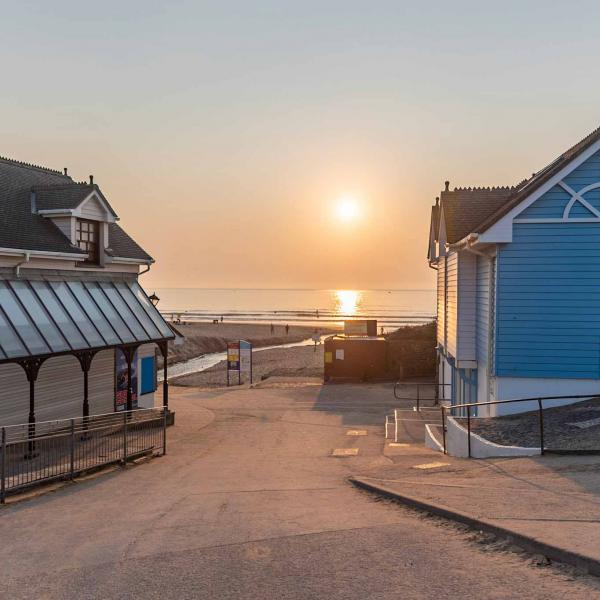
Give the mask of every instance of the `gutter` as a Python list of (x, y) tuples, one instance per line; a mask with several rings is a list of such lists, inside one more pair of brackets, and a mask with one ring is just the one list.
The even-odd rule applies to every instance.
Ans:
[(136, 264), (141, 265), (139, 264), (151, 265), (155, 262), (154, 259), (138, 259), (109, 256), (111, 262), (123, 264)]
[(479, 233), (471, 233), (461, 240), (450, 246), (451, 250), (459, 250), (463, 249), (477, 255), (489, 258), (489, 254), (487, 254), (479, 250), (474, 249), (474, 246), (478, 243), (479, 239)]
[(58, 259), (67, 259), (72, 260), (83, 259), (87, 258), (87, 254), (77, 253), (58, 252), (29, 250), (25, 249), (11, 248), (0, 248), (0, 255), (11, 256), (23, 256), (28, 254), (33, 257), (46, 257)]

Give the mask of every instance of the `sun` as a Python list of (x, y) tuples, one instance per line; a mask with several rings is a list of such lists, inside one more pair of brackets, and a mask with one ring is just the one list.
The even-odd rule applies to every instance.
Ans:
[(349, 196), (344, 196), (337, 201), (335, 209), (335, 214), (340, 221), (347, 222), (351, 222), (357, 219), (360, 214), (360, 207), (356, 198)]

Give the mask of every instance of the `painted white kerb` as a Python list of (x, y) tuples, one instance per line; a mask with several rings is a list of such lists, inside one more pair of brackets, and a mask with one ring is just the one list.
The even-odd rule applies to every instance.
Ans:
[[(506, 457), (529, 456), (535, 456), (541, 454), (540, 448), (532, 448), (513, 446), (503, 446), (489, 441), (477, 434), (472, 432), (471, 435), (471, 458), (478, 458)], [(458, 423), (454, 417), (446, 417), (446, 448), (449, 455), (457, 457), (468, 457), (468, 431)]]

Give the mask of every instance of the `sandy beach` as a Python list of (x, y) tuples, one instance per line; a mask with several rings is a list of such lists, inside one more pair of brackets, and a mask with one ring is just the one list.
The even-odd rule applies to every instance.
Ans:
[[(314, 346), (306, 346), (291, 348), (272, 349), (253, 352), (253, 377), (254, 383), (272, 376), (299, 377), (323, 377), (323, 344), (319, 344), (315, 352)], [(222, 361), (216, 365), (204, 371), (170, 379), (170, 385), (196, 387), (221, 387), (227, 385), (226, 361)], [(234, 379), (233, 382), (237, 382), (237, 373), (232, 375)], [(246, 384), (248, 375), (244, 374)]]
[[(315, 327), (290, 326), (287, 335), (283, 324), (275, 324), (273, 333), (269, 324), (235, 323), (209, 323), (205, 322), (175, 326), (185, 337), (184, 345), (169, 344), (168, 364), (184, 361), (207, 353), (220, 352), (226, 350), (227, 342), (243, 339), (252, 343), (254, 348), (298, 342), (311, 338), (315, 331)], [(319, 334), (334, 333), (338, 330), (323, 328), (319, 328)]]

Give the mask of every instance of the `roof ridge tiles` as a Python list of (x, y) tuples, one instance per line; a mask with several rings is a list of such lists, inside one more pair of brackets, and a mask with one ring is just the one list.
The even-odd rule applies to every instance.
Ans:
[(16, 166), (28, 168), (59, 175), (65, 176), (62, 171), (43, 166), (25, 162), (3, 156), (0, 156), (0, 161), (15, 165)]
[(71, 188), (75, 186), (81, 186), (92, 187), (86, 182), (80, 182), (70, 181), (68, 182), (60, 183), (56, 184), (36, 185), (31, 186), (32, 191), (51, 191), (56, 190), (67, 189)]
[(455, 187), (453, 191), (456, 192), (463, 192), (467, 191), (470, 192), (493, 191), (510, 191), (516, 188), (513, 186), (492, 186), (494, 187), (486, 186), (480, 186), (476, 187)]

